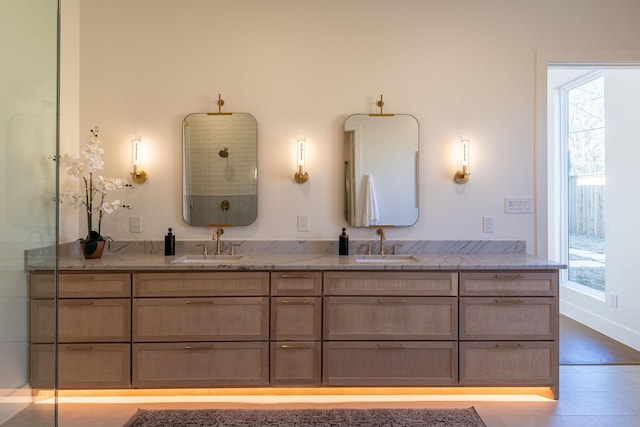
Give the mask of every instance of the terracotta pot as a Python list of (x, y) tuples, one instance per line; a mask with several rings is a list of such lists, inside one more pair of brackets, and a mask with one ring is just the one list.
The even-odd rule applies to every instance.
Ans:
[(86, 246), (88, 242), (81, 242), (81, 246), (83, 254), (86, 259), (94, 259), (101, 258), (102, 256), (106, 241), (102, 240), (98, 240), (97, 245), (95, 249), (92, 253), (87, 253), (87, 251)]

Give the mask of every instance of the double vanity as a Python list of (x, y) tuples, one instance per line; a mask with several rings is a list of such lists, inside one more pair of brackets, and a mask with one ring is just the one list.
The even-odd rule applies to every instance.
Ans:
[[(139, 388), (384, 386), (389, 387), (543, 387), (553, 398), (558, 398), (558, 273), (560, 264), (519, 254), (484, 254), (480, 253), (340, 256), (322, 253), (250, 253), (233, 256), (178, 255), (166, 257), (149, 248), (145, 251), (119, 251), (105, 254), (101, 260), (84, 260), (72, 256), (59, 260), (59, 389)], [(52, 386), (55, 288), (51, 271), (35, 262), (30, 265), (30, 378), (32, 387)]]

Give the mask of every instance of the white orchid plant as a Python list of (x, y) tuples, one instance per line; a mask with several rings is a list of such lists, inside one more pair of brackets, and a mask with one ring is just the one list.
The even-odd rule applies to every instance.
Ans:
[[(98, 127), (94, 127), (80, 150), (80, 156), (76, 157), (66, 154), (53, 158), (59, 160), (60, 166), (65, 168), (68, 175), (76, 177), (84, 184), (84, 191), (68, 188), (61, 192), (59, 198), (60, 203), (64, 203), (86, 210), (87, 230), (87, 236), (78, 240), (85, 244), (85, 250), (87, 254), (92, 254), (96, 249), (99, 241), (112, 240), (107, 236), (102, 236), (101, 231), (102, 219), (105, 214), (109, 214), (120, 208), (131, 208), (122, 199), (108, 199), (107, 194), (125, 187), (133, 187), (120, 178), (106, 178), (96, 173), (104, 168), (102, 141), (100, 140)], [(94, 214), (97, 214), (97, 229), (94, 230)]]

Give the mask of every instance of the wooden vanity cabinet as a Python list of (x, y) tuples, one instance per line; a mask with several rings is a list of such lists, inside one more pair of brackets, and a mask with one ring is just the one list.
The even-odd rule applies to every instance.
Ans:
[(163, 272), (159, 273), (133, 273), (132, 380), (133, 387), (195, 387), (268, 385), (269, 378), (269, 274), (265, 272)]
[(557, 395), (559, 361), (558, 344), (558, 271), (530, 272), (503, 272), (460, 272), (460, 384), (471, 386), (551, 386)]
[(395, 386), (457, 385), (458, 328), (457, 272), (423, 272), (337, 271), (324, 273), (323, 334), (323, 384), (328, 385), (364, 386), (368, 385)]
[[(558, 398), (558, 286), (558, 270), (498, 271), (304, 271), (76, 272), (59, 273), (59, 385), (60, 389), (258, 386), (549, 386)], [(30, 272), (30, 381), (32, 388), (53, 387), (55, 326), (55, 275), (50, 272)]]
[(271, 385), (318, 386), (321, 384), (321, 366), (322, 290), (322, 272), (271, 272), (271, 348), (270, 367)]
[[(59, 275), (58, 343), (58, 358), (59, 388), (116, 388), (129, 387), (130, 382), (131, 326), (131, 275), (127, 273), (63, 273)], [(55, 287), (54, 283), (44, 284), (46, 273), (31, 273), (30, 278), (30, 382), (32, 387), (49, 387), (53, 386)]]

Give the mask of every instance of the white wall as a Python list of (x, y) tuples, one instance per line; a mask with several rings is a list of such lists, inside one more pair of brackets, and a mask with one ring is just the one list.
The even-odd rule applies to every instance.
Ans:
[[(226, 230), (227, 239), (333, 239), (347, 222), (343, 219), (342, 148), (342, 125), (348, 114), (377, 112), (376, 101), (384, 93), (386, 112), (415, 114), (420, 123), (420, 218), (415, 226), (389, 231), (389, 239), (524, 239), (531, 254), (536, 251), (535, 215), (504, 215), (503, 197), (534, 197), (535, 53), (537, 49), (638, 49), (640, 4), (634, 0), (617, 0), (615, 9), (602, 0), (541, 0), (533, 2), (456, 0), (447, 2), (423, 0), (323, 0), (220, 1), (208, 0), (82, 0), (80, 18), (80, 134), (98, 124), (106, 146), (107, 175), (126, 176), (129, 172), (129, 138), (136, 132), (148, 141), (153, 151), (144, 168), (151, 177), (126, 197), (134, 208), (107, 218), (105, 233), (117, 239), (160, 240), (169, 226), (173, 226), (178, 239), (210, 239), (210, 230), (185, 226), (181, 214), (181, 119), (189, 113), (215, 110), (218, 92), (225, 98), (225, 111), (251, 112), (259, 123), (259, 218), (253, 225)], [(464, 186), (453, 184), (456, 139), (462, 134), (472, 136), (471, 180)], [(307, 136), (310, 181), (302, 186), (293, 182), (295, 136)], [(143, 234), (128, 233), (128, 215), (142, 216)], [(296, 215), (310, 214), (310, 233), (296, 232)], [(495, 234), (482, 234), (482, 216), (495, 216)], [(352, 239), (375, 237), (371, 230), (349, 230)], [(62, 241), (72, 241), (82, 234), (80, 230), (64, 229)]]
[[(640, 241), (640, 225), (638, 219), (640, 208), (640, 199), (634, 183), (640, 182), (640, 171), (637, 160), (640, 156), (640, 133), (638, 127), (638, 112), (640, 112), (640, 69), (631, 71), (610, 70), (605, 73), (606, 82), (607, 134), (607, 144), (606, 159), (607, 163), (606, 206), (607, 225), (606, 234), (607, 274), (606, 278), (607, 292), (621, 294), (618, 311), (613, 320), (624, 325), (632, 325), (632, 329), (640, 332), (640, 317), (637, 310), (640, 299), (640, 281), (636, 278), (637, 272), (635, 268), (638, 258), (637, 248)], [(640, 336), (637, 346), (640, 350)]]
[(605, 329), (622, 329), (618, 334), (624, 342), (629, 343), (640, 350), (640, 317), (638, 311), (640, 296), (636, 267), (638, 261), (637, 244), (640, 240), (640, 224), (638, 224), (638, 213), (640, 209), (640, 200), (634, 183), (640, 182), (640, 171), (637, 166), (640, 155), (640, 134), (638, 130), (638, 112), (640, 112), (640, 70), (636, 69), (632, 71), (610, 70), (605, 73), (606, 82), (605, 89), (607, 141), (606, 162), (607, 173), (606, 194), (606, 253), (607, 257), (606, 280), (606, 293), (619, 295), (617, 308), (607, 304), (596, 312), (614, 325)]

